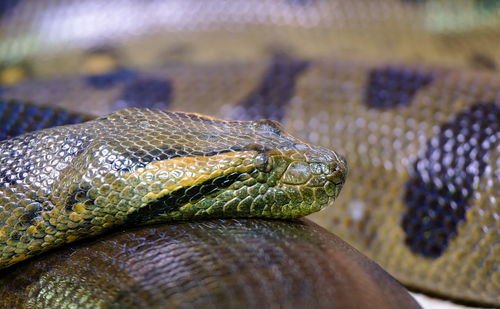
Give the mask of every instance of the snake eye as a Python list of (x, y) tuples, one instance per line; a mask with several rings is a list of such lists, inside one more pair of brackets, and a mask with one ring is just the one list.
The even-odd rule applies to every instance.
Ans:
[(254, 160), (256, 168), (260, 171), (263, 172), (270, 172), (272, 168), (272, 166), (271, 157), (266, 153), (261, 153), (257, 155)]

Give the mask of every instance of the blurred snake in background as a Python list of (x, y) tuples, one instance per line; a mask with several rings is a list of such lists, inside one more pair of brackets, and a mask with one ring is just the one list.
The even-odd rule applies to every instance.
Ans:
[[(309, 218), (355, 247), (408, 287), (444, 298), (480, 305), (500, 306), (500, 104), (500, 78), (496, 70), (500, 55), (500, 3), (496, 1), (430, 1), (390, 0), (372, 1), (272, 0), (254, 1), (93, 1), (7, 2), (0, 16), (0, 95), (2, 143), (0, 237), (2, 241), (0, 291), (5, 306), (141, 306), (157, 307), (167, 300), (177, 306), (222, 306), (349, 307), (404, 307), (417, 306), (393, 280), (337, 238), (307, 220), (285, 222), (248, 219), (189, 222), (132, 228), (141, 224), (200, 217), (242, 217), (297, 218), (323, 208), (337, 196), (348, 172), (343, 154), (349, 166), (348, 178), (336, 202)], [(112, 232), (9, 266), (32, 255), (108, 230)], [(37, 129), (72, 124), (41, 131)]]

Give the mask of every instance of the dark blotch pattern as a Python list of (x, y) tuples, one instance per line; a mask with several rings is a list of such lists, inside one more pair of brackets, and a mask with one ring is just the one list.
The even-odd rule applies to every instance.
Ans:
[(84, 77), (87, 84), (92, 87), (98, 89), (107, 89), (112, 87), (120, 83), (128, 81), (135, 77), (135, 72), (129, 69), (121, 67), (118, 68), (108, 73), (103, 74), (87, 75)]
[(242, 120), (248, 120), (269, 119), (279, 121), (283, 119), (288, 104), (294, 94), (297, 77), (306, 70), (309, 65), (309, 61), (294, 59), (285, 54), (278, 54), (273, 57), (268, 66), (260, 83), (238, 106), (230, 118)]
[(17, 101), (7, 100), (0, 99), (0, 140), (2, 140), (33, 131), (56, 126), (79, 123), (83, 121), (91, 120), (90, 116), (67, 112), (66, 110), (50, 107), (40, 106)]
[(472, 68), (477, 69), (493, 71), (497, 71), (497, 65), (494, 58), (487, 54), (486, 54), (479, 52), (475, 52), (470, 56), (469, 61), (470, 64)]
[(119, 54), (116, 49), (110, 46), (102, 46), (90, 50), (86, 53), (85, 66), (86, 70), (89, 71), (84, 77), (87, 84), (91, 87), (102, 90), (111, 88), (121, 83), (128, 82), (136, 77), (136, 72), (128, 68), (122, 66)]
[(412, 252), (426, 257), (435, 258), (440, 256), (447, 247), (450, 240), (456, 236), (458, 224), (464, 220), (475, 185), (484, 172), (486, 165), (488, 152), (495, 147), (495, 143), (500, 139), (500, 106), (494, 103), (488, 103), (480, 102), (458, 113), (454, 119), (442, 125), (438, 134), (429, 140), (425, 151), (416, 161), (410, 173), (410, 180), (406, 183), (404, 199), (406, 210), (402, 220), (402, 227), (406, 234), (405, 242)]
[(14, 9), (21, 1), (19, 0), (4, 0), (0, 1), (0, 18), (1, 18), (10, 14)]
[(365, 89), (365, 97), (364, 101), (367, 106), (371, 108), (384, 109), (407, 105), (411, 103), (417, 91), (430, 84), (433, 80), (432, 75), (420, 72), (414, 70), (397, 67), (384, 67), (374, 69), (369, 73), (368, 78), (367, 85)]
[(129, 107), (154, 108), (155, 109), (166, 109), (169, 105), (172, 98), (173, 89), (170, 81), (165, 79), (147, 78), (149, 79), (141, 79), (133, 82), (126, 86), (121, 95), (114, 104), (114, 109), (119, 109)]

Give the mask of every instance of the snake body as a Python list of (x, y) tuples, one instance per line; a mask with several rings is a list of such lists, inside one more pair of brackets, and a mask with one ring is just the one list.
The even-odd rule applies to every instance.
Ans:
[[(309, 221), (220, 220), (185, 222), (207, 217), (247, 217), (292, 218), (308, 214), (325, 206), (339, 194), (347, 172), (345, 160), (330, 150), (305, 144), (285, 133), (279, 125), (271, 121), (226, 121), (201, 115), (138, 109), (127, 109), (78, 125), (69, 125), (33, 132), (28, 128), (75, 122), (76, 115), (69, 116), (62, 111), (15, 102), (3, 102), (5, 112), (15, 116), (32, 115), (23, 122), (13, 122), (6, 134), (14, 136), (0, 143), (2, 151), (2, 219), (1, 266), (7, 268), (0, 271), (0, 306), (31, 308), (135, 308), (139, 306), (150, 308), (219, 308), (223, 307), (350, 308), (370, 306), (378, 308), (420, 308), (407, 292), (378, 266), (337, 237)], [(73, 241), (102, 233), (112, 228), (127, 229), (90, 242), (82, 242), (23, 263), (19, 261)], [(133, 229), (132, 225), (179, 220), (184, 222)], [(52, 117), (52, 121), (38, 115), (46, 113), (65, 116)], [(16, 137), (14, 132), (29, 132)]]
[[(279, 121), (296, 137), (346, 154), (350, 167), (350, 178), (334, 206), (312, 216), (313, 220), (337, 234), (376, 261), (407, 286), (443, 297), (480, 304), (500, 306), (500, 207), (498, 202), (500, 171), (500, 114), (499, 110), (500, 82), (497, 71), (499, 32), (498, 6), (492, 1), (376, 1), (264, 1), (255, 7), (246, 1), (212, 1), (210, 10), (202, 1), (190, 0), (188, 5), (178, 5), (175, 14), (154, 0), (140, 8), (147, 12), (154, 10), (157, 19), (147, 16), (143, 24), (131, 22), (143, 35), (124, 34), (120, 27), (115, 28), (115, 37), (102, 47), (103, 38), (98, 35), (82, 41), (79, 36), (63, 36), (57, 29), (74, 21), (57, 17), (52, 25), (53, 41), (21, 46), (26, 57), (19, 61), (17, 53), (0, 53), (7, 64), (4, 76), (12, 76), (10, 62), (18, 63), (17, 69), (25, 72), (28, 81), (14, 85), (11, 78), (4, 78), (3, 97), (42, 103), (100, 116), (124, 107), (148, 107), (201, 113), (225, 119), (271, 119)], [(26, 5), (18, 7), (21, 13), (12, 16), (12, 25), (20, 20), (33, 27), (5, 31), (22, 43), (39, 28), (35, 23), (46, 11)], [(43, 8), (51, 12), (63, 5), (55, 1)], [(80, 7), (70, 1), (67, 12)], [(149, 32), (147, 27), (156, 22), (160, 23)], [(69, 75), (79, 70), (84, 74)]]
[(73, 244), (65, 249), (39, 256), (0, 272), (0, 306), (28, 308), (239, 308), (364, 308), (421, 308), (404, 288), (376, 264), (365, 257), (339, 238), (308, 220), (286, 221), (251, 219), (214, 219), (202, 221), (183, 222), (117, 230), (113, 234), (102, 235), (92, 241)]
[[(316, 221), (347, 240), (394, 274), (408, 286), (453, 298), (497, 304), (500, 286), (498, 248), (498, 210), (499, 105), (495, 101), (500, 89), (500, 81), (495, 74), (389, 64), (363, 64), (341, 61), (298, 59), (287, 56), (253, 64), (227, 64), (196, 66), (180, 65), (142, 74), (153, 78), (141, 78), (106, 89), (87, 89), (95, 99), (95, 109), (104, 113), (115, 108), (113, 96), (147, 80), (169, 80), (173, 85), (174, 99), (159, 102), (166, 108), (189, 111), (197, 111), (223, 118), (261, 119), (270, 118), (281, 121), (295, 136), (350, 155), (352, 185), (348, 183), (336, 205), (313, 217)], [(292, 72), (303, 61), (309, 62), (292, 81), (280, 78), (282, 72)], [(121, 105), (149, 104), (151, 94), (144, 94), (144, 101), (120, 97)], [(24, 86), (12, 90), (12, 96), (23, 99), (34, 100)], [(207, 76), (200, 88), (185, 88), (192, 76)], [(260, 104), (256, 97), (282, 111), (269, 113), (264, 109), (247, 103)], [(207, 89), (226, 89), (222, 92), (212, 92), (212, 105), (201, 105)], [(41, 86), (26, 85), (31, 88), (61, 85), (62, 80), (45, 81)], [(57, 102), (58, 93), (54, 92), (43, 100)], [(266, 92), (271, 88), (293, 90), (293, 96), (284, 91)], [(230, 73), (207, 78), (213, 71)], [(76, 78), (65, 78), (68, 84), (78, 83)], [(57, 105), (73, 106), (70, 100)], [(81, 96), (75, 92), (75, 103)], [(257, 68), (253, 75), (247, 70)], [(185, 76), (176, 73), (191, 72)]]

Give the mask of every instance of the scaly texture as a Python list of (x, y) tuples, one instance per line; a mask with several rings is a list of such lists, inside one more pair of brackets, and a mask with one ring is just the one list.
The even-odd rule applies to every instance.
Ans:
[[(484, 73), (399, 65), (375, 65), (333, 61), (309, 61), (308, 68), (297, 76), (293, 84), (293, 96), (286, 102), (279, 100), (282, 92), (274, 92), (272, 102), (279, 102), (275, 107), (280, 113), (267, 114), (271, 109), (253, 109), (247, 105), (248, 97), (259, 97), (258, 89), (268, 95), (267, 90), (283, 83), (274, 58), (266, 62), (249, 65), (178, 66), (162, 70), (163, 76), (173, 76), (180, 71), (191, 73), (186, 76), (178, 76), (172, 89), (175, 99), (170, 100), (170, 107), (177, 110), (200, 111), (224, 118), (266, 118), (280, 114), (285, 127), (301, 138), (349, 155), (351, 181), (347, 185), (336, 206), (314, 216), (314, 220), (341, 236), (387, 269), (408, 286), (454, 298), (496, 304), (500, 303), (499, 244), (500, 209), (498, 204), (500, 167), (499, 158), (500, 123), (499, 106), (496, 100), (500, 93), (500, 81), (497, 76)], [(118, 85), (110, 90), (90, 91), (98, 103), (95, 109), (112, 110), (114, 101), (105, 98), (122, 87)], [(207, 69), (230, 73), (204, 80), (202, 86), (186, 88), (181, 85), (189, 84), (189, 77), (203, 75)], [(225, 89), (212, 92), (210, 99), (221, 104), (201, 105), (207, 89)], [(33, 99), (21, 87), (13, 90), (18, 98)], [(248, 75), (249, 67), (259, 68), (260, 74)], [(280, 61), (294, 67), (296, 62), (288, 58)], [(75, 101), (67, 106), (75, 106), (80, 98), (75, 91)]]
[(203, 113), (230, 119), (273, 118), (304, 140), (337, 150), (346, 155), (351, 167), (350, 179), (335, 207), (313, 217), (316, 221), (342, 237), (375, 260), (408, 286), (450, 298), (500, 306), (500, 208), (499, 115), (500, 81), (497, 74), (500, 54), (499, 1), (477, 0), (263, 0), (259, 1), (237, 0), (128, 1), (126, 6), (120, 1), (69, 1), (45, 1), (43, 5), (35, 5), (28, 1), (18, 1), (2, 15), (2, 39), (0, 45), (0, 91), (4, 97), (28, 100), (100, 115), (122, 107), (146, 106)]
[(51, 107), (42, 107), (38, 105), (30, 104), (25, 102), (13, 101), (8, 101), (0, 99), (0, 140), (2, 140), (16, 136), (24, 133), (51, 127), (60, 125), (73, 124), (92, 119), (92, 117), (75, 113), (70, 113), (65, 110)]
[(130, 108), (81, 124), (37, 131), (0, 142), (0, 267), (5, 267), (57, 246), (103, 232), (113, 227), (177, 220), (187, 220), (210, 217), (241, 217), (296, 218), (322, 209), (337, 197), (347, 174), (346, 162), (331, 150), (308, 145), (288, 135), (273, 121), (228, 121), (191, 114)]
[(410, 295), (391, 277), (377, 265), (366, 258), (339, 238), (307, 220), (299, 221), (272, 221), (252, 219), (226, 220), (219, 219), (201, 222), (188, 222), (151, 226), (116, 232), (87, 243), (73, 244), (68, 248), (35, 258), (0, 272), (0, 307), (5, 308), (19, 307), (26, 308), (243, 308), (385, 308), (420, 308)]

